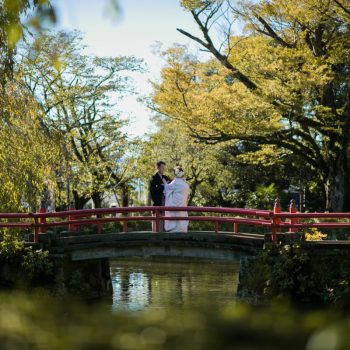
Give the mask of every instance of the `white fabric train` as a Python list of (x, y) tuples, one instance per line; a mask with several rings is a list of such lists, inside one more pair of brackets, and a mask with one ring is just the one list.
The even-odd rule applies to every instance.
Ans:
[[(165, 186), (165, 206), (178, 206), (180, 207), (187, 206), (189, 191), (189, 185), (184, 179), (180, 178), (176, 178), (170, 183)], [(188, 232), (188, 220), (173, 220), (171, 221), (167, 220), (164, 225), (165, 231), (170, 232)], [(171, 211), (166, 211), (164, 216), (168, 216), (179, 217), (188, 216), (187, 212), (180, 211), (180, 212)]]

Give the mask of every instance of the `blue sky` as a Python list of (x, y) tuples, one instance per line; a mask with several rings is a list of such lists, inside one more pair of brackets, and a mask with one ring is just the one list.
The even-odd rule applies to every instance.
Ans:
[[(197, 50), (197, 46), (188, 39), (176, 31), (177, 26), (192, 33), (200, 34), (191, 16), (181, 8), (179, 0), (118, 0), (121, 12), (118, 18), (112, 18), (106, 14), (110, 0), (57, 0), (53, 1), (58, 17), (57, 29), (72, 30), (76, 29), (84, 33), (84, 42), (87, 46), (87, 52), (95, 55), (104, 56), (134, 55), (145, 60), (150, 71), (145, 74), (133, 74), (137, 89), (143, 95), (148, 95), (151, 91), (149, 80), (155, 80), (159, 79), (161, 69), (164, 64), (163, 60), (152, 53), (152, 48), (157, 42), (161, 42), (164, 48), (171, 47), (173, 43), (190, 44), (193, 50)], [(149, 118), (152, 113), (137, 101), (135, 96), (125, 97), (120, 109), (126, 114), (130, 114), (133, 122), (128, 130), (131, 134), (140, 136), (147, 132), (151, 126)]]

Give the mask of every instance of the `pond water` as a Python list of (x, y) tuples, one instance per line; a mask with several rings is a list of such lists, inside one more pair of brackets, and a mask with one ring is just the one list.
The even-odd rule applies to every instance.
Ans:
[(162, 260), (111, 260), (111, 275), (113, 288), (112, 309), (117, 310), (122, 309), (132, 311), (142, 310), (146, 308), (186, 307), (215, 305), (220, 306), (234, 301), (238, 284), (239, 262), (222, 262), (170, 259)]

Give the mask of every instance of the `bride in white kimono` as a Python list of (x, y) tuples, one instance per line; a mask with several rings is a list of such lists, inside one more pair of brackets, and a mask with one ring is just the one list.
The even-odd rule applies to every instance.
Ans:
[[(170, 183), (165, 185), (165, 206), (176, 206), (183, 207), (187, 206), (189, 191), (189, 186), (184, 177), (184, 172), (181, 166), (176, 166), (174, 170), (175, 179)], [(165, 231), (170, 232), (188, 232), (188, 220), (167, 220), (164, 225)], [(166, 211), (164, 216), (180, 217), (184, 217), (188, 216), (188, 213), (183, 211)]]

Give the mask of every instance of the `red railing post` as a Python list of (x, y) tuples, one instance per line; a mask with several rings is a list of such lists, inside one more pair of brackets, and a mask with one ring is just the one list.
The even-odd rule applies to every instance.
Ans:
[[(39, 213), (46, 213), (47, 211), (47, 210), (44, 203), (42, 202), (40, 207), (39, 209)], [(39, 223), (42, 224), (46, 224), (46, 217), (43, 217), (39, 218)], [(39, 232), (42, 233), (46, 233), (46, 227), (44, 226), (40, 226), (40, 228)]]
[(219, 227), (219, 222), (217, 221), (215, 221), (215, 233), (218, 234), (219, 233), (220, 225)]
[[(281, 222), (281, 219), (273, 216), (272, 221), (272, 242), (275, 243), (277, 242), (277, 233), (280, 232), (280, 228), (279, 226)], [(281, 207), (280, 202), (278, 198), (276, 198), (274, 204), (273, 214), (280, 213), (281, 211)]]
[(238, 224), (239, 223), (235, 222), (233, 224), (233, 233), (238, 233)]
[[(128, 222), (129, 221), (125, 220), (123, 222), (123, 233), (127, 233), (128, 231)], [(122, 213), (123, 218), (124, 217), (127, 217), (128, 215), (128, 213), (126, 212), (124, 213)]]
[(34, 218), (34, 224), (35, 222), (34, 231), (34, 243), (38, 243), (39, 234), (38, 219), (35, 215)]
[(123, 223), (123, 232), (126, 233), (128, 232), (128, 224), (127, 220), (124, 220)]
[[(77, 225), (73, 224), (69, 224), (68, 226), (68, 230), (72, 232), (77, 231)], [(75, 207), (74, 203), (73, 202), (70, 204), (69, 211), (74, 211), (76, 210)], [(73, 215), (69, 215), (68, 219), (69, 221), (74, 220), (75, 220), (75, 216)]]
[(155, 210), (155, 232), (158, 233), (160, 232), (160, 212), (159, 210)]
[[(97, 234), (102, 234), (103, 232), (103, 224), (101, 223), (97, 223)], [(102, 215), (97, 214), (96, 216), (97, 220), (98, 218), (102, 218)], [(77, 229), (81, 227), (79, 226), (77, 226)]]
[[(296, 213), (298, 212), (296, 207), (294, 199), (293, 198), (290, 202), (289, 211), (289, 213)], [(290, 220), (289, 220), (291, 224), (296, 224), (300, 221), (299, 220), (298, 218), (290, 218)], [(298, 229), (294, 227), (290, 227), (289, 230), (289, 232), (297, 232), (298, 230)]]

